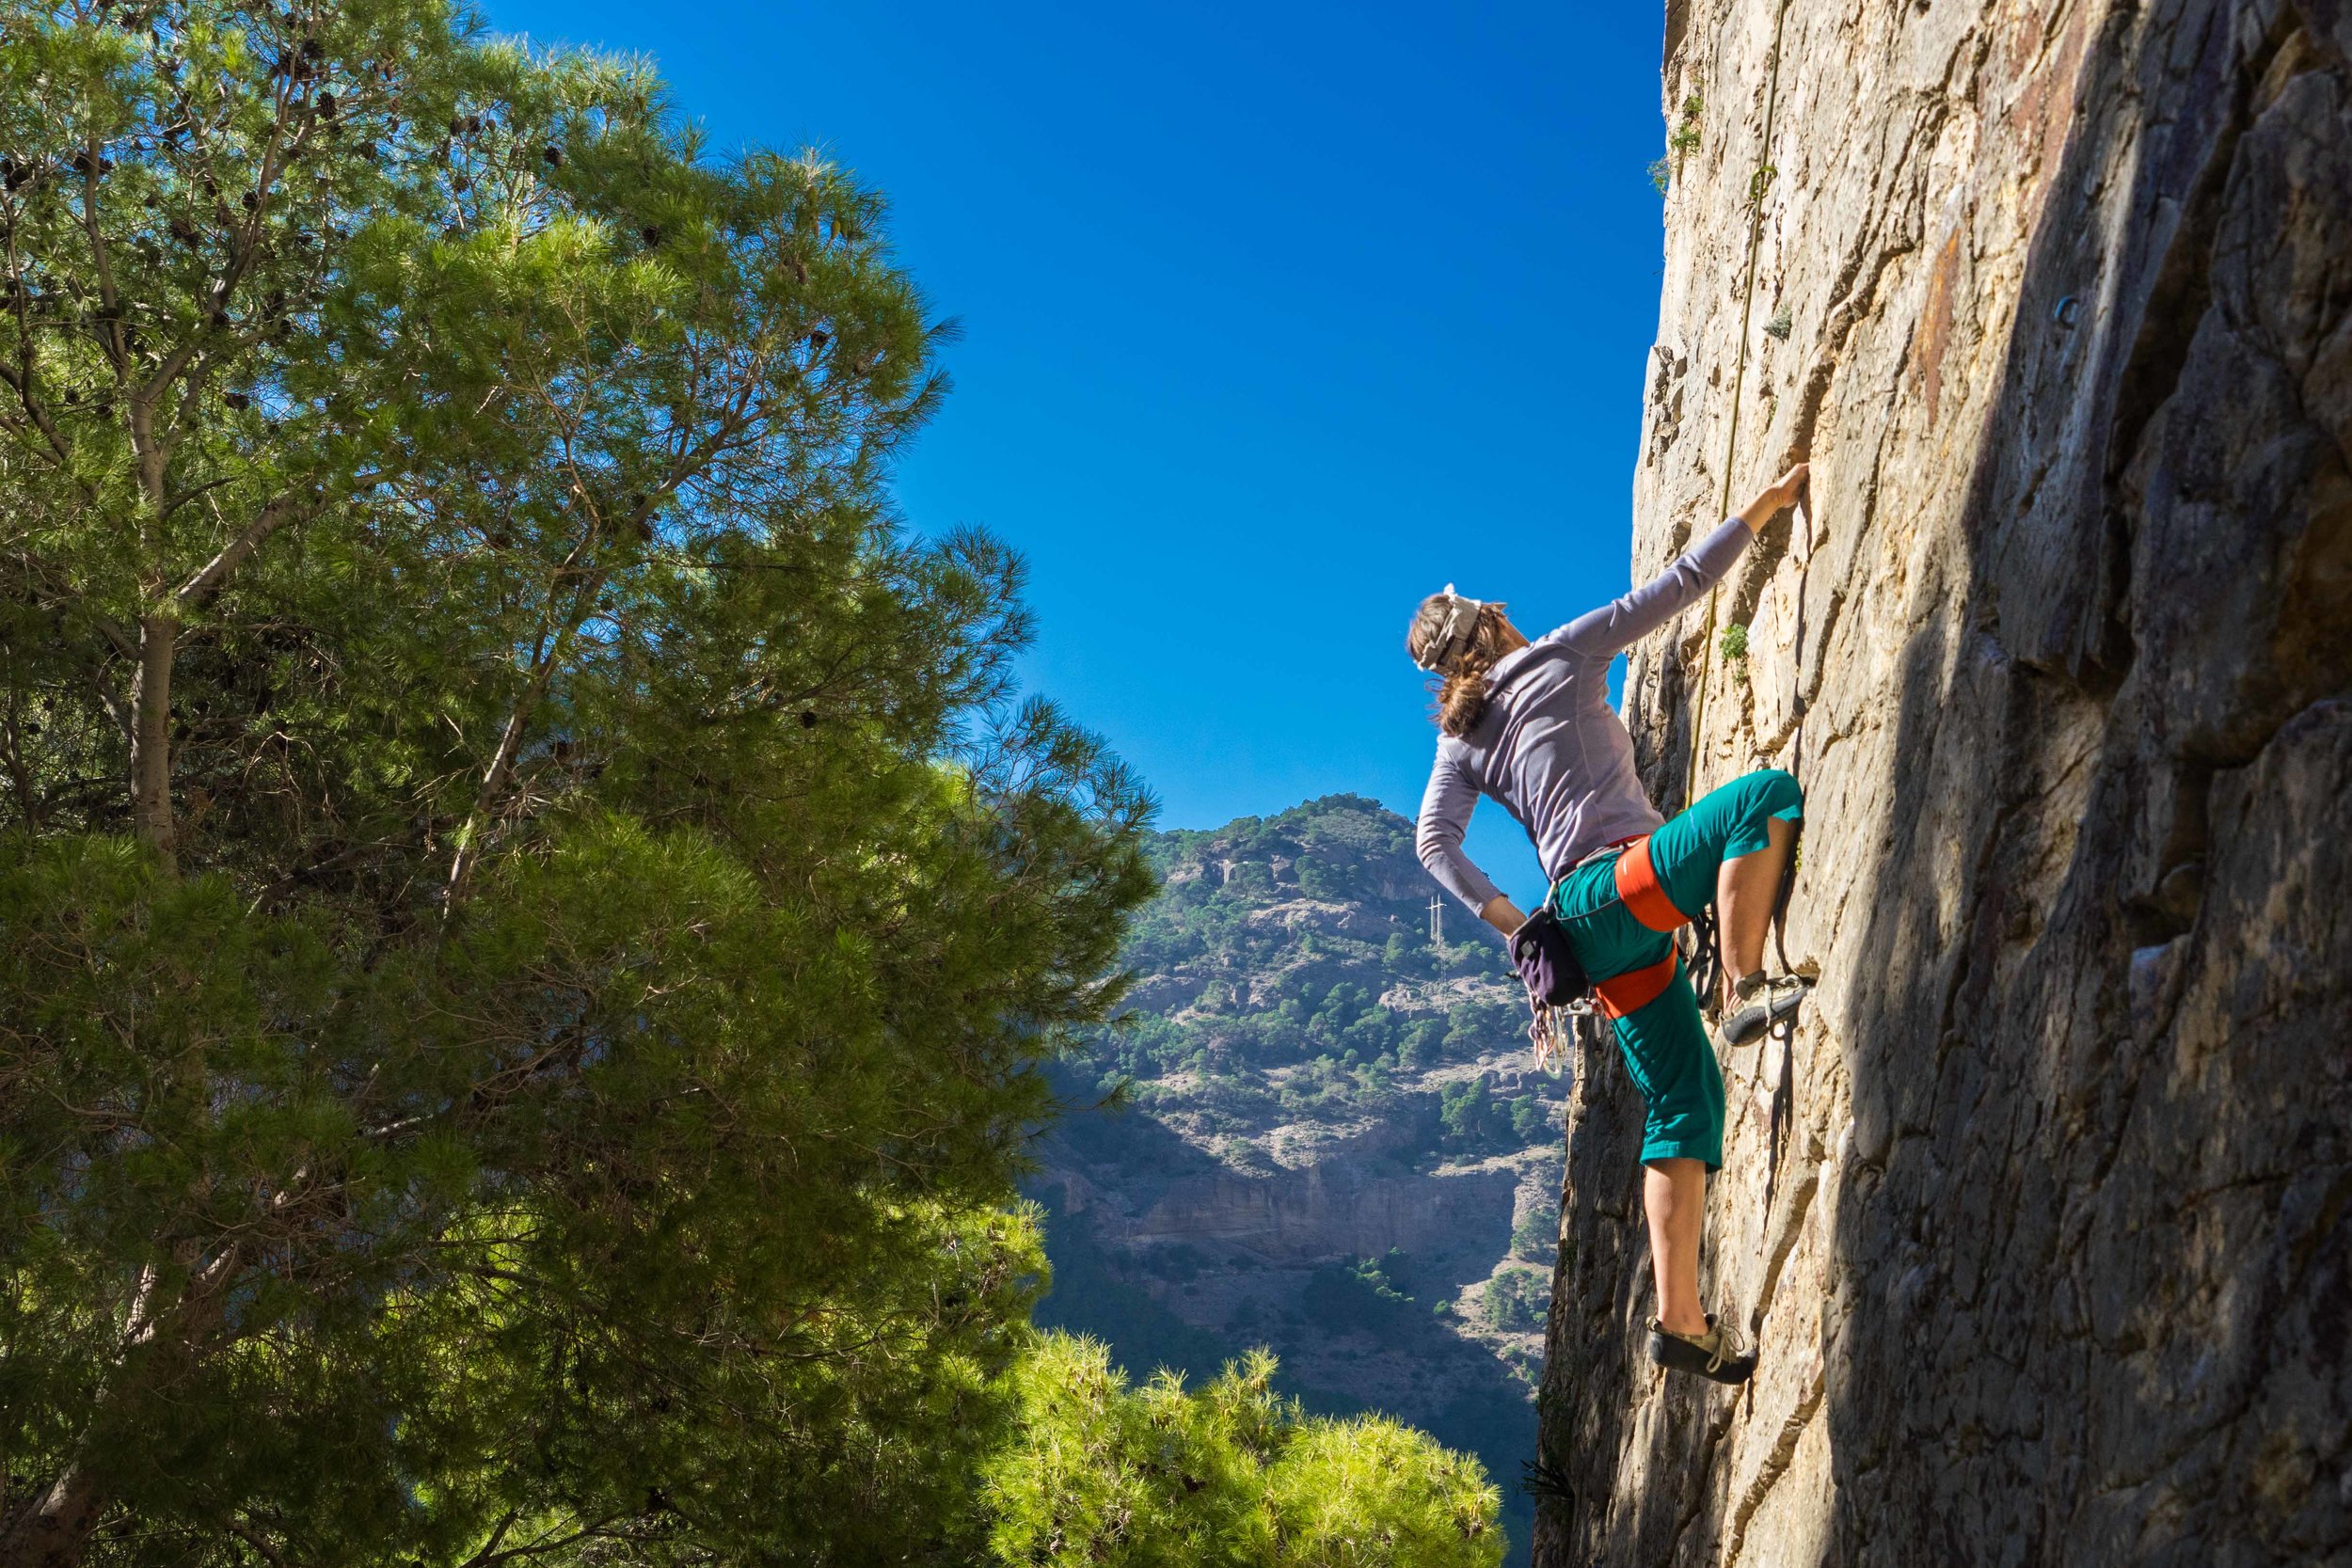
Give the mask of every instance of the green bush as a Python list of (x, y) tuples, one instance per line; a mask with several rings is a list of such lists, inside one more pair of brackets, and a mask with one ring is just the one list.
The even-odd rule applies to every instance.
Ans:
[(1406, 1267), (1402, 1255), (1393, 1249), (1382, 1259), (1353, 1259), (1316, 1270), (1302, 1291), (1302, 1303), (1311, 1318), (1340, 1329), (1381, 1330), (1398, 1325), (1414, 1307), (1413, 1297), (1401, 1289), (1396, 1275)]
[(1492, 1276), (1481, 1290), (1481, 1312), (1488, 1327), (1499, 1332), (1517, 1332), (1542, 1327), (1549, 1309), (1549, 1285), (1548, 1277), (1532, 1269), (1506, 1267)]
[(1447, 1450), (1426, 1436), (1380, 1418), (1312, 1418), (1271, 1390), (1277, 1364), (1263, 1350), (1249, 1354), (1195, 1392), (1168, 1373), (1132, 1389), (1095, 1342), (1048, 1335), (1013, 1372), (1018, 1439), (985, 1465), (984, 1497), (993, 1518), (989, 1544), (994, 1560), (1009, 1565), (1107, 1565), (1127, 1568), (1494, 1568), (1505, 1544), (1495, 1521), (1501, 1497), (1475, 1459)]
[(1438, 1097), (1440, 1147), (1452, 1153), (1470, 1154), (1505, 1151), (1526, 1147), (1542, 1129), (1546, 1119), (1542, 1102), (1533, 1095), (1501, 1098), (1493, 1094), (1484, 1078), (1455, 1082), (1442, 1086)]
[[(1683, 100), (1677, 121), (1667, 136), (1667, 152), (1649, 166), (1647, 171), (1654, 187), (1662, 195), (1669, 189), (1672, 180), (1678, 177), (1684, 161), (1703, 144), (1701, 119), (1705, 105), (1701, 95), (1694, 90)], [(1693, 87), (1699, 85), (1694, 74)]]
[(1546, 1118), (1540, 1101), (1532, 1095), (1516, 1098), (1509, 1101), (1511, 1138), (1514, 1144), (1523, 1146), (1532, 1141), (1545, 1126)]
[(1517, 1224), (1512, 1233), (1511, 1247), (1515, 1255), (1532, 1261), (1551, 1262), (1555, 1258), (1559, 1243), (1559, 1218), (1556, 1209), (1549, 1205), (1537, 1204)]

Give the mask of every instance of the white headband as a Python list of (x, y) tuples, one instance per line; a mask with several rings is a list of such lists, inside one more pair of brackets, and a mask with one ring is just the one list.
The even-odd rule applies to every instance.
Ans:
[(1474, 631), (1480, 611), (1486, 607), (1486, 602), (1459, 595), (1450, 581), (1441, 593), (1450, 601), (1447, 617), (1433, 644), (1427, 659), (1415, 661), (1424, 672), (1437, 673), (1464, 645)]

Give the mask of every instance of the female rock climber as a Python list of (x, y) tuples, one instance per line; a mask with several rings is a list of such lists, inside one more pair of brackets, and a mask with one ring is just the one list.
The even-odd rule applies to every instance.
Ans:
[(1783, 770), (1758, 770), (1716, 789), (1668, 822), (1649, 803), (1634, 769), (1629, 735), (1606, 698), (1606, 670), (1615, 655), (1688, 607), (1722, 577), (1764, 524), (1797, 499), (1808, 472), (1802, 462), (1650, 582), (1532, 642), (1503, 615), (1503, 607), (1444, 591), (1422, 601), (1409, 626), (1406, 649), (1419, 666), (1442, 677), (1435, 716), (1441, 733), (1418, 823), (1417, 851), (1437, 880), (1507, 937), (1526, 917), (1462, 851), (1464, 830), (1481, 794), (1498, 800), (1530, 833), (1551, 884), (1549, 903), (1613, 1022), (1625, 1065), (1645, 1101), (1644, 1196), (1660, 1310), (1650, 1323), (1649, 1357), (1660, 1365), (1735, 1385), (1751, 1376), (1756, 1357), (1700, 1304), (1696, 1278), (1707, 1174), (1721, 1168), (1725, 1097), (1715, 1053), (1670, 933), (1713, 898), (1718, 906), (1726, 1044), (1748, 1043), (1796, 1005), (1804, 982), (1763, 974), (1762, 949), (1803, 808), (1798, 781)]

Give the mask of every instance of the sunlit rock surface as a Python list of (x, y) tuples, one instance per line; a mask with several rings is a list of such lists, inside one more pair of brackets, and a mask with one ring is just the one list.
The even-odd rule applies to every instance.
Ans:
[[(1756, 765), (1797, 768), (1811, 803), (1788, 949), (1821, 983), (1794, 1039), (1730, 1054), (1729, 1165), (1711, 1200), (1705, 1289), (1762, 1347), (1760, 1374), (1741, 1394), (1664, 1380), (1643, 1360), (1640, 1326), (1652, 1308), (1634, 1166), (1636, 1100), (1611, 1051), (1587, 1057), (1571, 1099), (1563, 1250), (1546, 1353), (1538, 1563), (2322, 1563), (2352, 1555), (2352, 10), (2337, 0), (2266, 3), (1697, 2), (1668, 7), (1666, 123), (1697, 125), (1665, 203), (1665, 281), (1635, 484), (1635, 577), (1652, 573), (1721, 511), (1739, 378), (1734, 491), (1743, 498), (1810, 444), (1813, 515), (1778, 524), (1720, 599), (1718, 624), (1750, 627), (1745, 661), (1725, 663), (1698, 611), (1636, 653), (1627, 706), (1656, 794), (1680, 800), (1703, 658), (1712, 663), (1697, 738), (1700, 790)], [(1763, 212), (1744, 379), (1737, 374), (1753, 189)]]

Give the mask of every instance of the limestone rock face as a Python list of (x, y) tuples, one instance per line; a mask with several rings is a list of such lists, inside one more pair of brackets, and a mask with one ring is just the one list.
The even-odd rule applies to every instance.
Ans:
[[(1634, 1160), (1640, 1107), (1611, 1046), (1584, 1048), (1572, 1092), (1562, 1253), (1547, 1341), (1537, 1563), (2313, 1563), (2352, 1560), (2352, 8), (2339, 0), (1931, 0), (1865, 7), (1806, 0), (1673, 0), (1664, 72), (1669, 127), (1696, 126), (1666, 202), (1667, 270), (1636, 484), (1635, 577), (1651, 574), (1702, 529), (1809, 446), (1813, 505), (1770, 530), (1718, 601), (1636, 652), (1627, 706), (1656, 799), (1679, 804), (1693, 748), (1701, 791), (1755, 765), (1794, 768), (1809, 799), (1788, 957), (1821, 978), (1794, 1037), (1726, 1055), (1731, 1139), (1710, 1202), (1704, 1289), (1761, 1344), (1760, 1374), (1739, 1394), (1662, 1378), (1641, 1355), (1652, 1299)], [(1731, 623), (1749, 627), (1745, 658), (1725, 661), (1716, 638)]]

